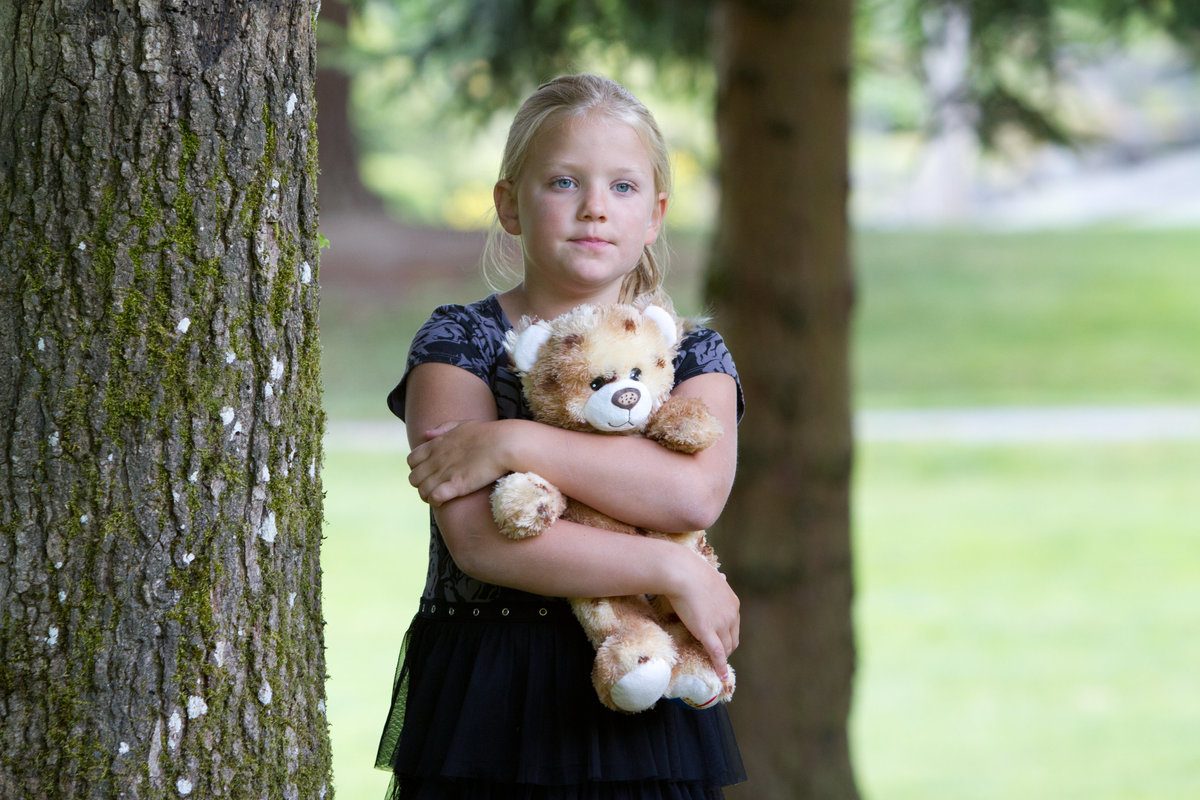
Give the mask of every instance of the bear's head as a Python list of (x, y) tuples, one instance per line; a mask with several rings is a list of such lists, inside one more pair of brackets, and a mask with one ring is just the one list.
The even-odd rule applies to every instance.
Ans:
[(673, 361), (679, 336), (674, 316), (656, 305), (641, 310), (631, 305), (584, 305), (550, 321), (523, 322), (523, 329), (509, 333), (506, 345), (522, 381), (523, 390), (535, 420), (567, 429), (613, 433), (637, 432), (670, 395), (674, 385)]

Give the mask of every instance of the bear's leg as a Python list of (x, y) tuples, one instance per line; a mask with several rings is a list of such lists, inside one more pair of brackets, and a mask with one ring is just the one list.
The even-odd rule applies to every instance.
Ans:
[[(593, 683), (598, 693), (607, 690), (609, 707), (631, 713), (638, 712), (652, 708), (665, 694), (672, 680), (672, 666), (665, 659), (641, 656), (638, 664), (627, 671), (622, 678), (613, 684), (607, 674), (613, 670), (605, 661), (612, 651), (605, 652), (602, 648), (598, 655), (593, 674)], [(619, 664), (625, 660), (618, 657), (613, 660)]]
[(665, 693), (666, 697), (679, 699), (696, 708), (706, 708), (719, 702), (725, 702), (731, 698), (735, 688), (734, 670), (729, 666), (728, 681), (722, 681), (712, 664), (705, 649), (685, 627), (674, 612), (666, 598), (656, 597), (653, 603), (659, 622), (675, 641), (678, 659), (673, 670), (671, 684)]
[(628, 712), (638, 712), (652, 707), (663, 695), (672, 680), (672, 670), (677, 658), (673, 640), (654, 620), (648, 603), (640, 596), (573, 601), (576, 613), (597, 651), (592, 674), (593, 684), (602, 703), (611, 709)]
[(732, 696), (735, 686), (735, 678), (733, 668), (729, 667), (729, 678), (727, 682), (722, 682), (705, 653), (698, 653), (686, 647), (680, 651), (680, 659), (673, 671), (672, 680), (664, 696), (681, 699), (687, 704), (696, 708), (707, 708), (719, 702), (728, 701)]

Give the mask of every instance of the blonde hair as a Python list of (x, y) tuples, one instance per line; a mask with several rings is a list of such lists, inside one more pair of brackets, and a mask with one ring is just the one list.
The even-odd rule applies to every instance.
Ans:
[[(651, 113), (632, 93), (616, 82), (597, 75), (579, 74), (562, 76), (541, 85), (519, 108), (510, 127), (499, 173), (499, 179), (518, 184), (532, 142), (548, 121), (597, 113), (631, 126), (645, 146), (653, 168), (655, 191), (671, 195), (671, 174), (669, 148)], [(636, 267), (623, 279), (620, 300), (625, 303), (656, 302), (671, 309), (671, 303), (662, 286), (666, 270), (666, 249), (661, 236), (655, 244), (646, 246)], [(521, 279), (520, 250), (514, 238), (502, 230), (498, 218), (493, 221), (483, 256), (483, 274), (494, 289), (500, 284)]]

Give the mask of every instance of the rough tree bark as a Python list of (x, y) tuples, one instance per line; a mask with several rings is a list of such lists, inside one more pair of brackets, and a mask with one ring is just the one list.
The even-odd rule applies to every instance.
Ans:
[(322, 516), (315, 184), (317, 163), (313, 95), (315, 2), (146, 0), (0, 2), (0, 26), (9, 41), (0, 54), (0, 507), (0, 797), (27, 798), (316, 798), (328, 795), (329, 765), (318, 557)]
[(741, 448), (737, 483), (715, 534), (727, 574), (742, 599), (743, 646), (733, 660), (740, 670), (738, 694), (731, 707), (751, 781), (729, 795), (759, 800), (854, 799), (858, 794), (850, 760), (847, 729), (855, 661), (851, 608), (853, 594), (849, 512), (852, 442), (848, 364), (849, 323), (853, 299), (847, 216), (851, 6), (850, 0), (733, 0), (718, 4), (715, 31), (718, 78), (717, 124), (721, 158), (721, 202), (708, 291), (721, 329), (737, 358), (749, 409), (738, 435)]

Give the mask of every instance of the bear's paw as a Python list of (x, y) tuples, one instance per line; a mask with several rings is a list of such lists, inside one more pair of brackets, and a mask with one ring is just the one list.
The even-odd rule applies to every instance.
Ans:
[(513, 473), (498, 480), (491, 496), (493, 517), (502, 533), (513, 539), (520, 539), (541, 534), (558, 519), (566, 508), (566, 499), (556, 487), (535, 473)]

